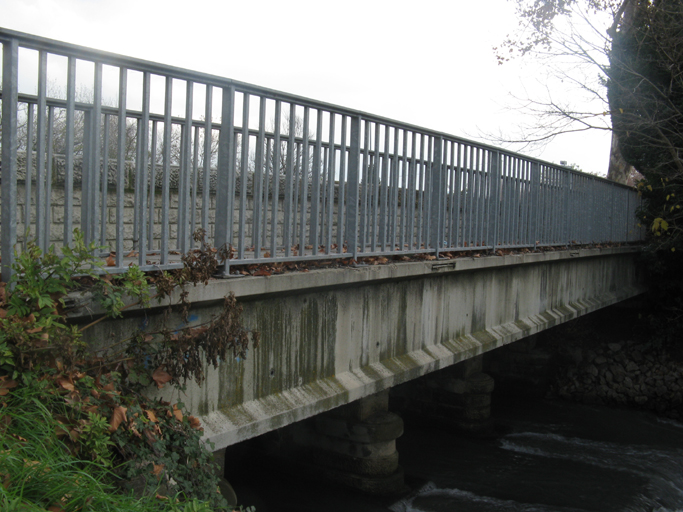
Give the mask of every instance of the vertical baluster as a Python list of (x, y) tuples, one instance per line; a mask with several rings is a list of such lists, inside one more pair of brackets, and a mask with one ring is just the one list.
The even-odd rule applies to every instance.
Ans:
[(417, 145), (417, 133), (413, 130), (411, 141), (411, 151), (409, 169), (409, 179), (407, 204), (408, 212), (408, 231), (407, 242), (410, 249), (414, 249), (416, 241), (415, 234), (416, 200), (418, 192), (417, 187), (417, 156), (418, 152)]
[(299, 244), (299, 255), (304, 257), (305, 253), (306, 239), (307, 212), (309, 201), (309, 193), (308, 189), (309, 185), (308, 176), (310, 167), (309, 150), (309, 120), (310, 114), (309, 107), (304, 107), (303, 120), (302, 146), (301, 169), (300, 201)]
[[(136, 176), (135, 180), (138, 197), (138, 201), (135, 205), (135, 220), (138, 232), (138, 266), (146, 266), (148, 248), (147, 241), (147, 234), (148, 224), (145, 219), (145, 213), (149, 207), (147, 201), (154, 202), (154, 185), (150, 183), (148, 189), (148, 171), (149, 161), (148, 150), (150, 111), (150, 73), (146, 71), (143, 75), (142, 106), (142, 114), (139, 122), (138, 141), (137, 146), (139, 150), (136, 163)], [(164, 149), (168, 148), (168, 174), (164, 173), (166, 179), (170, 178), (170, 169), (171, 101), (170, 97), (171, 93), (172, 79), (167, 76), (166, 93), (170, 96), (164, 100), (169, 111), (164, 113), (164, 128), (166, 133), (166, 123), (168, 119), (168, 131), (169, 139), (164, 141)], [(167, 183), (166, 197), (162, 199), (162, 231), (166, 225), (166, 237), (162, 236), (162, 246), (164, 237), (166, 240), (166, 249), (162, 250), (161, 259), (162, 265), (167, 262), (168, 245), (169, 201), (168, 196), (170, 192)]]
[(341, 137), (340, 146), (340, 158), (338, 187), (337, 212), (337, 250), (339, 254), (345, 253), (344, 247), (346, 227), (345, 225), (347, 208), (345, 202), (345, 197), (347, 186), (350, 186), (346, 173), (347, 161), (347, 116), (342, 115)]
[(287, 149), (285, 165), (285, 190), (284, 207), (283, 230), (283, 241), (286, 257), (290, 257), (292, 249), (293, 229), (296, 229), (292, 224), (293, 215), (292, 214), (293, 203), (294, 167), (294, 159), (296, 150), (295, 143), (296, 117), (296, 104), (290, 103)]
[[(249, 116), (250, 96), (246, 91), (243, 95), (243, 107), (241, 145), (240, 193), (240, 209), (238, 239), (238, 259), (244, 259), (245, 249), (246, 209), (247, 195), (248, 176), (249, 170), (248, 162), (249, 156)], [(253, 193), (253, 185), (252, 187), (252, 195)]]
[(32, 186), (34, 170), (34, 160), (33, 155), (35, 143), (35, 104), (29, 103), (27, 107), (28, 114), (27, 123), (27, 144), (25, 176), (24, 218), (24, 232), (20, 234), (24, 237), (24, 247), (26, 247), (30, 233), (30, 228), (31, 224), (33, 197)]
[[(162, 186), (161, 195), (161, 220), (160, 261), (162, 266), (168, 264), (169, 236), (170, 181), (171, 167), (172, 124), (172, 78), (168, 75), (165, 80), (165, 88), (164, 111), (163, 152)], [(216, 220), (216, 225), (218, 230), (219, 215), (217, 207)]]
[[(192, 147), (193, 154), (192, 167), (192, 188), (191, 195), (190, 218), (190, 227), (191, 233), (195, 233), (197, 230), (197, 196), (199, 167), (198, 165), (200, 141), (200, 125), (194, 125), (194, 139)], [(197, 246), (193, 236), (190, 240), (190, 248), (194, 248)], [(153, 193), (151, 197), (153, 200)]]
[(102, 111), (102, 63), (96, 61), (95, 66), (94, 93), (92, 120), (91, 128), (92, 132), (92, 138), (90, 142), (92, 146), (91, 165), (91, 181), (89, 185), (90, 204), (86, 215), (91, 218), (89, 224), (89, 233), (88, 242), (99, 240), (99, 215), (100, 189), (99, 184), (101, 173), (102, 160), (101, 149), (101, 127), (102, 121), (101, 117)]
[(388, 200), (389, 184), (390, 135), (390, 127), (384, 124), (384, 150), (382, 158), (380, 187), (381, 185), (380, 196), (379, 234), (380, 251), (385, 252), (387, 249), (387, 241), (389, 218)]
[(119, 71), (118, 123), (117, 146), (116, 200), (116, 234), (115, 239), (116, 261), (116, 266), (120, 269), (123, 265), (124, 237), (124, 197), (126, 185), (125, 180), (126, 171), (125, 167), (126, 163), (126, 147), (127, 123), (126, 119), (127, 101), (127, 68), (121, 67)]
[(260, 99), (259, 113), (258, 134), (256, 145), (254, 176), (254, 189), (253, 234), (252, 243), (254, 247), (254, 257), (259, 259), (261, 251), (261, 242), (262, 238), (261, 227), (261, 218), (263, 195), (263, 188), (264, 174), (264, 145), (266, 144), (265, 133), (266, 111), (266, 98), (262, 96)]
[(100, 219), (100, 235), (99, 246), (105, 246), (108, 251), (107, 235), (106, 231), (107, 223), (107, 211), (108, 207), (107, 200), (108, 181), (109, 161), (109, 143), (110, 115), (105, 113), (104, 120), (103, 143), (103, 154), (102, 158), (103, 162), (100, 182), (101, 188), (101, 195), (102, 199), (100, 204), (101, 208)]
[(350, 135), (349, 159), (348, 166), (348, 187), (346, 231), (346, 239), (348, 246), (347, 252), (350, 252), (355, 260), (358, 254), (358, 239), (359, 241), (358, 218), (359, 186), (360, 172), (359, 166), (360, 162), (360, 156), (361, 120), (360, 116), (355, 116), (351, 118)]
[(205, 110), (204, 129), (204, 143), (202, 173), (202, 217), (201, 224), (207, 235), (211, 235), (209, 228), (209, 211), (211, 200), (211, 173), (213, 133), (212, 124), (212, 110), (213, 86), (206, 84)]
[(152, 123), (151, 133), (150, 135), (151, 139), (150, 162), (149, 167), (150, 171), (149, 180), (149, 195), (147, 219), (147, 225), (148, 241), (147, 246), (149, 251), (154, 251), (154, 239), (155, 235), (154, 230), (155, 220), (154, 218), (156, 206), (157, 157), (158, 127), (158, 121), (154, 120)]
[(46, 251), (45, 238), (45, 232), (47, 228), (45, 224), (45, 165), (47, 120), (46, 119), (46, 95), (47, 55), (46, 51), (41, 51), (39, 59), (38, 84), (37, 111), (37, 129), (36, 152), (36, 195), (35, 199), (36, 209), (36, 241), (42, 251)]
[(73, 198), (74, 194), (73, 187), (74, 159), (75, 117), (75, 91), (76, 69), (76, 59), (69, 56), (67, 66), (67, 80), (65, 142), (64, 199), (64, 246), (71, 246), (73, 233), (73, 216), (74, 202)]
[(327, 173), (327, 193), (326, 230), (324, 238), (324, 243), (327, 255), (331, 253), (332, 237), (334, 214), (334, 198), (336, 158), (335, 141), (335, 114), (330, 111), (329, 122), (329, 153)]
[(272, 178), (273, 182), (272, 186), (271, 219), (271, 230), (270, 249), (271, 257), (276, 257), (278, 236), (279, 198), (279, 186), (281, 171), (281, 100), (276, 100), (275, 105), (274, 133), (273, 144), (273, 169)]
[(312, 195), (311, 204), (310, 227), (310, 232), (309, 236), (311, 241), (313, 256), (318, 254), (319, 237), (318, 239), (319, 227), (318, 225), (320, 217), (320, 184), (322, 144), (323, 113), (319, 108), (317, 112), (316, 137), (314, 155), (312, 182)]
[(46, 194), (45, 217), (45, 238), (44, 243), (45, 247), (49, 247), (51, 240), (51, 225), (52, 191), (53, 154), (54, 126), (54, 106), (48, 107), (47, 145), (46, 168)]
[[(18, 126), (18, 44), (16, 39), (12, 39), (3, 42), (2, 81), (2, 115), (1, 124), (2, 130), (1, 137), (2, 145), (0, 161), (0, 168), (2, 184), (0, 188), (1, 205), (0, 258), (2, 265), (1, 277), (3, 282), (9, 282), (15, 257), (14, 253), (17, 236), (17, 154), (18, 140), (17, 136)], [(27, 162), (31, 159), (30, 145), (27, 149)], [(26, 181), (28, 186), (29, 179), (27, 174)], [(25, 217), (27, 225), (29, 217)]]
[(370, 168), (371, 164), (370, 147), (370, 121), (364, 119), (363, 126), (363, 151), (362, 168), (359, 173), (360, 177), (362, 172), (362, 180), (361, 185), (362, 189), (361, 208), (359, 223), (360, 227), (359, 232), (359, 237), (360, 251), (365, 253), (368, 242), (369, 205), (371, 184), (371, 177)]
[[(222, 88), (222, 104), (221, 125), (219, 139), (216, 197), (215, 242), (218, 247), (224, 247), (230, 251), (233, 233), (233, 212), (235, 171), (234, 158), (234, 99), (235, 91), (234, 86)], [(229, 258), (225, 263), (223, 275), (229, 275)]]
[(188, 216), (190, 205), (190, 181), (192, 137), (193, 95), (193, 82), (187, 80), (186, 85), (185, 118), (182, 127), (181, 146), (180, 163), (178, 185), (178, 227), (177, 246), (179, 251), (184, 254), (189, 250), (191, 233), (189, 231), (189, 220)]

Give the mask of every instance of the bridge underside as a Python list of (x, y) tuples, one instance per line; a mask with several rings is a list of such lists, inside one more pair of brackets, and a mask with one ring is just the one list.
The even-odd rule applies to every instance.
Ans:
[[(588, 249), (379, 265), (217, 281), (190, 290), (196, 314), (193, 321), (200, 322), (220, 309), (220, 299), (232, 290), (244, 307), (244, 326), (261, 331), (261, 347), (250, 351), (246, 359), (223, 361), (217, 370), (210, 370), (202, 388), (190, 384), (185, 393), (163, 393), (166, 399), (181, 401), (202, 419), (206, 437), (219, 449), (351, 402), (475, 356), (643, 292), (645, 286), (636, 266), (637, 251), (629, 247), (602, 249)], [(113, 325), (122, 332), (140, 322), (133, 317), (125, 321), (106, 322), (95, 336), (111, 332)]]

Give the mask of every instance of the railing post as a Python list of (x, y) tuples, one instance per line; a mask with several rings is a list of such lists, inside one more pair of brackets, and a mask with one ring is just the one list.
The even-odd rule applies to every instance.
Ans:
[(442, 227), (444, 223), (443, 217), (444, 215), (443, 206), (444, 173), (442, 172), (443, 150), (443, 137), (434, 138), (434, 148), (430, 176), (430, 186), (429, 194), (431, 195), (430, 206), (430, 235), (429, 239), (430, 245), (435, 251), (437, 257), (443, 242), (443, 233)]
[(489, 223), (487, 237), (487, 245), (491, 246), (494, 251), (498, 243), (498, 237), (501, 221), (500, 217), (501, 189), (501, 169), (500, 154), (497, 150), (490, 153), (489, 168), (489, 177), (490, 181), (489, 188)]
[[(225, 246), (229, 251), (232, 240), (233, 229), (232, 222), (232, 213), (234, 198), (234, 190), (232, 186), (235, 176), (234, 155), (234, 86), (222, 88), (222, 112), (219, 139), (216, 198), (215, 239), (215, 246), (219, 248)], [(229, 275), (229, 259), (226, 259), (223, 270), (223, 276)]]
[[(2, 265), (1, 276), (3, 282), (8, 282), (11, 276), (12, 271), (11, 267), (14, 262), (14, 247), (16, 243), (17, 215), (17, 162), (18, 100), (18, 43), (16, 39), (3, 42), (2, 118), (2, 150), (0, 163), (1, 167), (1, 198), (2, 204), (0, 222), (0, 254)], [(31, 158), (29, 151), (27, 157)]]
[(345, 240), (353, 255), (354, 260), (357, 258), (358, 244), (358, 223), (359, 179), (360, 149), (360, 130), (361, 120), (360, 116), (355, 116), (351, 118), (351, 125), (348, 168), (348, 194), (346, 204), (346, 227)]
[(535, 249), (538, 245), (540, 214), (540, 185), (540, 166), (538, 162), (532, 162), (531, 167), (531, 202), (529, 215), (530, 223), (531, 243)]

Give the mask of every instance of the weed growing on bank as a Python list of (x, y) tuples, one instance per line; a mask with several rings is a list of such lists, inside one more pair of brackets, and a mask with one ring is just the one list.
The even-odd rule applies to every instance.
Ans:
[[(182, 387), (191, 378), (201, 385), (207, 361), (215, 367), (231, 353), (242, 356), (250, 343), (258, 344), (258, 335), (243, 328), (240, 320), (241, 308), (232, 295), (227, 297), (219, 315), (200, 326), (139, 332), (124, 340), (117, 340), (93, 353), (86, 344), (82, 334), (102, 320), (121, 316), (127, 308), (163, 299), (180, 288), (178, 306), (187, 324), (190, 305), (185, 286), (205, 282), (217, 271), (219, 254), (205, 245), (203, 233), (194, 234), (201, 247), (183, 256), (183, 269), (146, 276), (136, 265), (120, 276), (107, 275), (92, 257), (98, 248), (93, 244), (86, 245), (80, 232), (74, 232), (74, 244), (57, 255), (53, 246), (44, 253), (31, 242), (16, 256), (11, 283), (0, 283), (0, 493), (3, 510), (80, 510), (226, 510), (227, 503), (217, 490), (218, 476), (209, 449), (203, 441), (200, 420), (186, 413), (182, 403), (173, 404), (146, 396), (145, 391), (151, 384)], [(82, 327), (68, 321), (69, 293), (84, 287), (106, 315)], [(148, 499), (134, 500), (111, 494), (125, 482), (134, 482)], [(110, 509), (98, 504), (108, 496)]]

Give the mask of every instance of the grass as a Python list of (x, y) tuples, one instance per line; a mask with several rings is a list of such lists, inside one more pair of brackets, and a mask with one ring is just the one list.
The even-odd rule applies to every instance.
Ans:
[(84, 460), (74, 456), (57, 434), (64, 431), (51, 411), (56, 409), (51, 406), (46, 408), (46, 398), (30, 386), (22, 386), (13, 391), (10, 396), (5, 396), (0, 408), (0, 512), (30, 512), (34, 511), (63, 512), (89, 511), (106, 512), (132, 511), (137, 512), (207, 512), (211, 510), (206, 504), (197, 500), (181, 502), (176, 499), (160, 500), (153, 494), (142, 498), (123, 494), (115, 485), (116, 477), (103, 463)]

